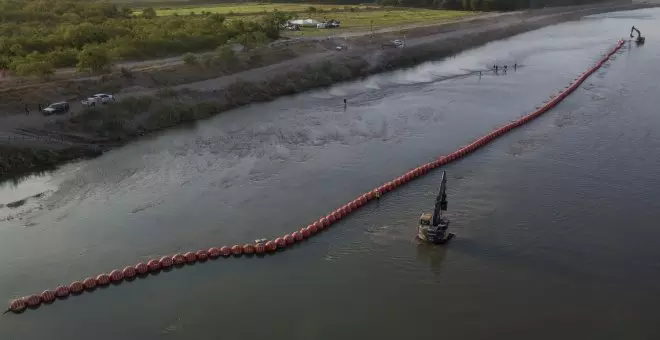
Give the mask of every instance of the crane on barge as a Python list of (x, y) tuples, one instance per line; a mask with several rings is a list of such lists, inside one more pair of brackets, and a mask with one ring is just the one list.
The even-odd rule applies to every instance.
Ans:
[(420, 218), (420, 223), (418, 227), (418, 238), (424, 241), (435, 244), (445, 244), (455, 236), (453, 233), (448, 233), (449, 221), (442, 213), (442, 211), (446, 211), (448, 206), (446, 191), (447, 184), (446, 171), (443, 170), (440, 190), (436, 199), (433, 214), (427, 213), (423, 213)]

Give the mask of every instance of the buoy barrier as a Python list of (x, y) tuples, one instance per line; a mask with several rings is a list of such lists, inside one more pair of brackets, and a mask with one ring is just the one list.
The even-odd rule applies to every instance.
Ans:
[(42, 293), (14, 299), (9, 304), (8, 312), (20, 313), (29, 308), (36, 308), (41, 305), (52, 303), (60, 299), (65, 299), (71, 296), (94, 291), (97, 286), (106, 286), (112, 283), (117, 284), (128, 281), (138, 276), (143, 276), (173, 267), (178, 267), (221, 257), (239, 256), (253, 254), (273, 253), (308, 238), (329, 227), (373, 200), (378, 199), (383, 195), (425, 174), (434, 169), (462, 158), (484, 146), (510, 131), (538, 117), (551, 109), (562, 101), (615, 54), (623, 46), (624, 41), (620, 40), (615, 47), (593, 66), (556, 95), (551, 96), (549, 100), (542, 106), (517, 120), (505, 125), (449, 154), (417, 167), (394, 179), (385, 183), (377, 188), (367, 192), (309, 225), (291, 233), (262, 243), (216, 247), (169, 256), (164, 256), (159, 259), (150, 259), (146, 264), (141, 262), (133, 266), (128, 266), (121, 270), (115, 269), (108, 274), (104, 273), (78, 281), (73, 282), (67, 286), (62, 285), (53, 290), (46, 290)]

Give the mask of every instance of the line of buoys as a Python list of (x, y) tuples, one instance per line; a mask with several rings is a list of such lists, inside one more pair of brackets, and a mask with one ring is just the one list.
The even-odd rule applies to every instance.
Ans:
[(67, 286), (59, 286), (54, 290), (47, 290), (40, 294), (15, 299), (10, 302), (8, 311), (19, 313), (29, 308), (35, 308), (44, 303), (52, 303), (58, 299), (65, 299), (71, 295), (77, 295), (87, 292), (92, 292), (97, 286), (106, 286), (111, 283), (117, 284), (138, 276), (143, 276), (176, 266), (180, 266), (222, 257), (272, 253), (308, 238), (325, 229), (375, 199), (379, 199), (383, 195), (436, 168), (457, 160), (475, 151), (508, 132), (530, 121), (551, 109), (563, 100), (617, 52), (623, 45), (625, 41), (621, 41), (594, 66), (584, 73), (558, 94), (552, 96), (543, 106), (515, 121), (503, 126), (463, 147), (449, 154), (417, 167), (394, 179), (360, 196), (309, 225), (289, 234), (261, 243), (218, 247), (173, 255), (150, 260), (146, 263), (139, 263), (134, 266), (128, 266), (121, 270), (113, 270), (109, 274), (103, 273), (96, 276), (86, 278), (82, 281), (75, 281)]

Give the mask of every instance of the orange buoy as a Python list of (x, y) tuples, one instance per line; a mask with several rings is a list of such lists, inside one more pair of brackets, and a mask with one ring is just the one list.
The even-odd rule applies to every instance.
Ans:
[(149, 271), (154, 272), (159, 270), (161, 266), (159, 261), (155, 259), (153, 259), (148, 261), (147, 266), (149, 270)]
[(135, 267), (137, 273), (142, 275), (148, 273), (149, 269), (149, 267), (145, 264), (141, 262), (135, 265)]
[(265, 247), (267, 252), (272, 252), (277, 250), (277, 244), (273, 241), (267, 241)]
[(232, 249), (227, 246), (224, 246), (220, 248), (221, 254), (222, 256), (226, 257), (230, 256), (232, 252), (231, 250)]
[(253, 245), (251, 244), (245, 244), (242, 248), (242, 252), (245, 254), (253, 254), (255, 251), (255, 249)]
[(122, 272), (118, 270), (112, 270), (110, 274), (110, 278), (112, 282), (118, 282), (122, 280), (123, 280), (124, 276)]
[(160, 258), (159, 263), (161, 268), (170, 268), (174, 263), (174, 261), (172, 257), (168, 256), (164, 256)]
[(257, 243), (255, 246), (255, 250), (257, 254), (261, 254), (265, 252), (265, 245), (262, 243)]
[(286, 244), (289, 245), (293, 244), (295, 241), (294, 235), (290, 234), (284, 237)]
[(28, 306), (31, 307), (35, 307), (42, 303), (41, 298), (41, 297), (37, 295), (30, 295), (26, 300)]
[(134, 267), (130, 266), (126, 266), (122, 271), (123, 274), (125, 278), (129, 279), (135, 277), (137, 273)]
[(70, 284), (69, 289), (70, 293), (74, 293), (74, 294), (82, 292), (84, 290), (84, 286), (81, 282), (77, 281), (75, 281)]
[(41, 300), (46, 303), (48, 303), (53, 302), (56, 298), (56, 294), (54, 291), (50, 290), (45, 290), (41, 295)]
[(238, 245), (233, 245), (231, 249), (231, 253), (234, 255), (241, 255), (243, 251), (242, 247)]
[(213, 259), (219, 257), (221, 253), (219, 248), (215, 247), (213, 247), (208, 250), (209, 256), (209, 257)]
[(24, 298), (19, 298), (12, 300), (10, 304), (10, 310), (15, 313), (19, 313), (23, 311), (27, 308), (27, 303)]
[(208, 252), (205, 250), (198, 250), (195, 254), (196, 258), (200, 261), (206, 261), (208, 258)]
[(99, 274), (96, 278), (97, 285), (99, 285), (103, 286), (109, 284), (110, 280), (110, 278), (108, 274), (102, 273), (103, 274)]
[(58, 286), (55, 291), (58, 298), (63, 298), (67, 297), (70, 293), (69, 288), (64, 286)]
[(195, 253), (189, 252), (188, 252), (184, 254), (185, 261), (190, 264), (194, 263), (196, 261), (196, 257)]
[(185, 262), (185, 258), (182, 254), (178, 253), (172, 257), (173, 263), (175, 265), (183, 265)]
[(90, 290), (95, 288), (97, 284), (97, 281), (93, 278), (89, 277), (85, 279), (82, 282), (85, 288), (86, 289)]
[(282, 248), (286, 247), (286, 243), (284, 239), (280, 237), (279, 237), (275, 239), (275, 243), (276, 243), (278, 248)]
[(294, 238), (296, 241), (300, 241), (304, 239), (303, 234), (299, 231), (297, 231), (293, 233), (294, 237)]

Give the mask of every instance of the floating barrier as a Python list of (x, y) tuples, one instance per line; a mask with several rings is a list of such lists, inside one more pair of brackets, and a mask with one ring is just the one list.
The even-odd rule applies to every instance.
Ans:
[(108, 274), (102, 273), (94, 277), (88, 277), (82, 281), (75, 281), (67, 286), (59, 286), (54, 290), (47, 290), (38, 295), (32, 295), (15, 299), (10, 302), (7, 312), (21, 313), (28, 308), (36, 308), (43, 304), (52, 303), (59, 299), (65, 299), (72, 295), (93, 292), (96, 287), (124, 282), (137, 276), (145, 276), (173, 266), (181, 266), (220, 257), (238, 256), (256, 254), (274, 253), (279, 249), (283, 249), (312, 236), (336, 223), (374, 199), (378, 199), (383, 195), (434, 169), (462, 158), (490, 143), (497, 138), (547, 112), (562, 101), (606, 62), (623, 46), (624, 41), (620, 40), (615, 47), (602, 58), (599, 62), (584, 73), (556, 95), (550, 96), (549, 100), (541, 107), (515, 121), (503, 126), (463, 147), (449, 154), (436, 159), (411, 170), (399, 177), (361, 195), (352, 201), (298, 231), (261, 243), (216, 247), (205, 250), (172, 255), (150, 260), (146, 263), (139, 263), (134, 266), (128, 266), (121, 270), (113, 270)]

